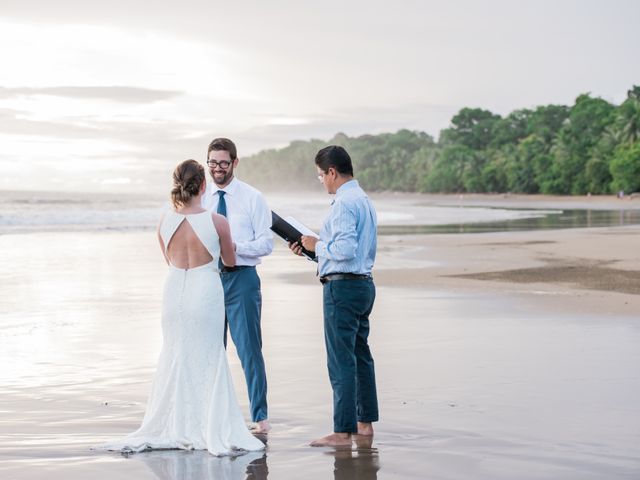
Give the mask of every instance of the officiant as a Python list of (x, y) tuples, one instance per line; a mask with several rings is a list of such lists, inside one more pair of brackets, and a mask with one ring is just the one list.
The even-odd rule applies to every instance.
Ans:
[(290, 244), (291, 251), (299, 255), (303, 255), (303, 249), (314, 252), (318, 262), (318, 270), (323, 289), (324, 332), (329, 376), (333, 392), (333, 433), (311, 442), (311, 446), (328, 446), (351, 445), (353, 434), (373, 436), (373, 422), (378, 421), (378, 410), (374, 362), (368, 343), (368, 338), (370, 327), (369, 316), (372, 310), (376, 293), (372, 275), (377, 243), (377, 219), (374, 206), (353, 175), (352, 161), (346, 150), (339, 146), (328, 146), (318, 152), (315, 159), (319, 180), (329, 194), (335, 195), (329, 215), (321, 229), (319, 239), (313, 236), (302, 236), (300, 242)]

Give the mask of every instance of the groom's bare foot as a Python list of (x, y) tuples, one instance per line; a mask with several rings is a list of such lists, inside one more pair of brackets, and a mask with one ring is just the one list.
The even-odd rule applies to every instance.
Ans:
[(351, 446), (352, 442), (351, 433), (334, 433), (316, 440), (315, 440), (310, 443), (310, 446), (316, 447), (329, 446)]
[(257, 422), (255, 427), (252, 431), (252, 433), (260, 434), (264, 434), (268, 433), (271, 429), (272, 428), (268, 420), (266, 419)]
[(367, 436), (373, 436), (374, 432), (372, 423), (358, 422), (357, 423), (357, 433), (358, 435)]

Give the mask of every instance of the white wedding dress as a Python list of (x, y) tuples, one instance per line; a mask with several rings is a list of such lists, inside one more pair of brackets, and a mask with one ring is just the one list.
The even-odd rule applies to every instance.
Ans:
[(145, 415), (141, 426), (138, 430), (119, 440), (101, 445), (96, 448), (134, 452), (153, 449), (205, 449), (217, 456), (242, 454), (242, 452), (264, 450), (264, 444), (250, 433), (245, 423), (236, 398), (223, 342), (225, 312), (223, 290), (217, 266), (220, 253), (219, 238), (209, 212), (185, 215), (169, 210), (161, 223), (160, 234), (166, 248), (174, 234), (183, 221), (188, 221), (193, 230), (213, 259), (207, 264), (184, 270), (171, 265), (164, 287), (162, 310), (163, 343)]

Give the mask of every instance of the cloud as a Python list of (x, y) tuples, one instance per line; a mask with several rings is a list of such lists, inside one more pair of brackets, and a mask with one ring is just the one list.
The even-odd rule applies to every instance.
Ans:
[(84, 116), (64, 117), (54, 120), (46, 120), (32, 119), (29, 112), (18, 110), (0, 108), (0, 118), (3, 122), (2, 134), (51, 137), (51, 139), (88, 140), (107, 140), (118, 141), (133, 145), (145, 150), (158, 144), (162, 145), (193, 136), (188, 134), (197, 126), (174, 122), (154, 119), (109, 121), (96, 116)]
[(455, 105), (417, 103), (412, 105), (405, 104), (394, 106), (379, 106), (373, 105), (348, 107), (332, 110), (324, 113), (300, 115), (301, 122), (270, 122), (267, 117), (263, 123), (237, 133), (238, 146), (245, 156), (266, 148), (283, 147), (295, 140), (319, 139), (328, 141), (337, 133), (341, 132), (351, 136), (389, 132), (405, 129), (424, 131), (437, 138), (441, 129), (459, 109)]
[(32, 96), (41, 95), (79, 99), (97, 99), (108, 100), (127, 103), (149, 103), (174, 98), (183, 94), (184, 92), (173, 90), (160, 90), (126, 86), (58, 86), (56, 87), (43, 87), (39, 88), (25, 87), (14, 87), (12, 88), (0, 87), (0, 98), (10, 98), (22, 96)]

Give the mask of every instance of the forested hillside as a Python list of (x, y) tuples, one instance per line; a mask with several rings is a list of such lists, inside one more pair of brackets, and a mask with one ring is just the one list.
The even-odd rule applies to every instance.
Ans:
[(318, 149), (329, 144), (343, 145), (352, 156), (356, 175), (365, 189), (372, 191), (449, 192), (495, 192), (573, 194), (627, 192), (640, 191), (640, 86), (633, 86), (622, 105), (615, 105), (589, 94), (579, 95), (572, 106), (548, 105), (514, 111), (504, 117), (480, 108), (462, 108), (451, 120), (450, 126), (442, 131), (437, 141), (425, 132), (402, 130), (395, 133), (349, 137), (340, 133), (328, 140), (295, 141), (285, 148), (264, 151), (242, 160), (241, 177), (263, 189), (285, 188), (290, 189), (311, 187), (317, 180), (313, 159)]

